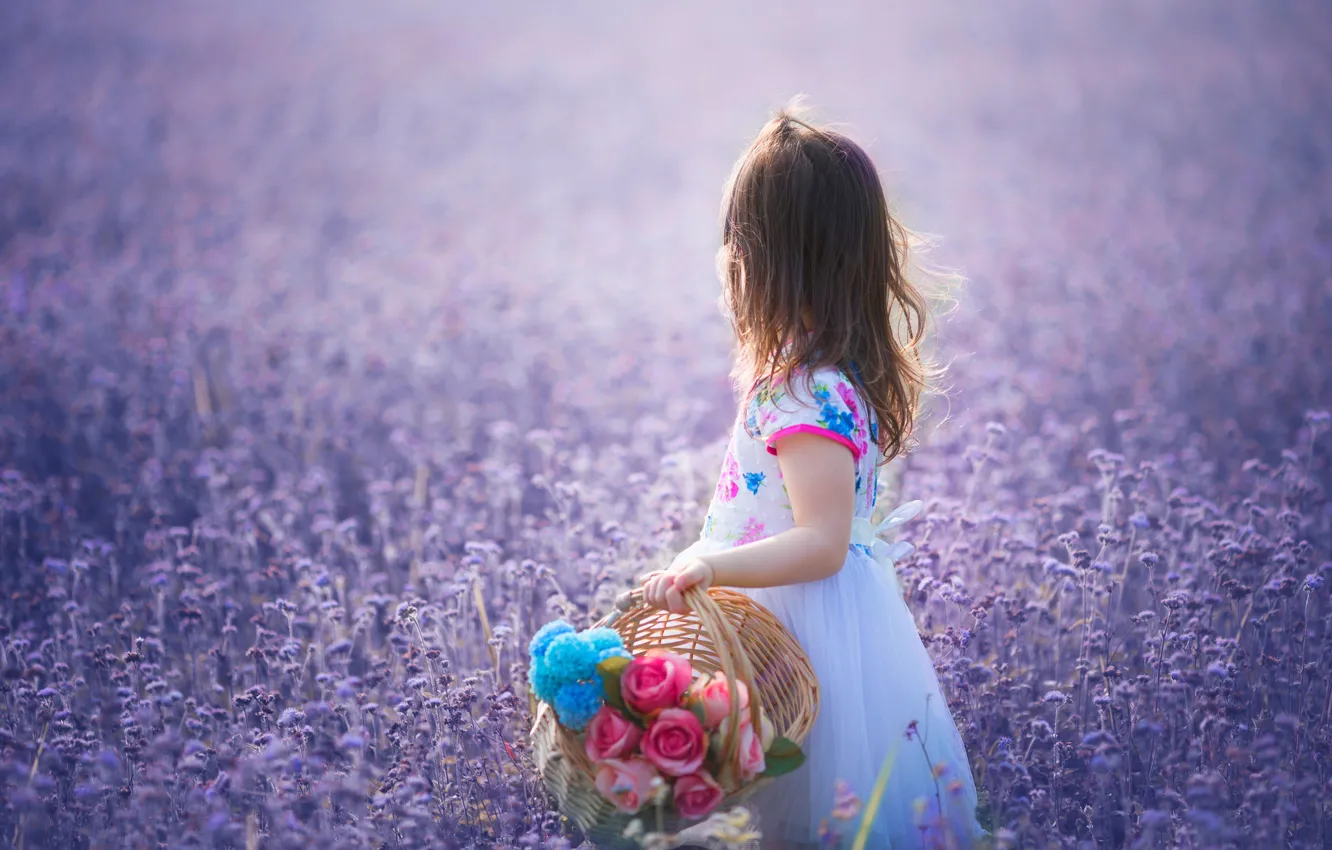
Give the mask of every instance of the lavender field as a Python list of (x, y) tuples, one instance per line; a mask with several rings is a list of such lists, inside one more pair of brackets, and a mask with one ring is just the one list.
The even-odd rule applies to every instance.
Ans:
[(525, 644), (538, 625), (557, 617), (588, 625), (641, 573), (696, 537), (735, 407), (728, 376), (730, 332), (716, 305), (717, 203), (731, 163), (772, 110), (798, 91), (870, 149), (908, 226), (943, 237), (933, 259), (966, 275), (934, 345), (950, 370), (913, 453), (883, 472), (892, 495), (926, 501), (900, 574), (971, 754), (986, 823), (1001, 848), (1332, 847), (1332, 62), (1332, 8), (1315, 0), (1015, 0), (1003, 3), (514, 3), (9, 0), (0, 12), (0, 840), (21, 847), (578, 847), (531, 768)]

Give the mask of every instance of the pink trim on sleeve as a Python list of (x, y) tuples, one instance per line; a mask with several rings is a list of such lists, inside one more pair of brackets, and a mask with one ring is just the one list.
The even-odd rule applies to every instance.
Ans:
[(839, 443), (851, 450), (854, 458), (858, 461), (860, 457), (860, 453), (857, 447), (849, 438), (832, 430), (809, 424), (797, 424), (780, 429), (768, 437), (766, 441), (767, 451), (773, 455), (777, 454), (775, 443), (779, 438), (796, 433), (809, 433), (824, 437)]

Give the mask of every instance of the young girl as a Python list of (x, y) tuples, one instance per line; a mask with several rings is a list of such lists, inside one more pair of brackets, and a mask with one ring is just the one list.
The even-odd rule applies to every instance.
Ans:
[[(976, 793), (965, 750), (899, 586), (891, 559), (909, 544), (877, 545), (870, 517), (877, 503), (877, 467), (905, 450), (927, 372), (917, 349), (926, 316), (925, 299), (905, 276), (906, 232), (891, 216), (876, 171), (864, 150), (839, 133), (812, 125), (786, 110), (768, 123), (737, 165), (726, 192), (719, 269), (738, 341), (737, 375), (747, 392), (736, 421), (718, 485), (699, 540), (676, 558), (669, 569), (645, 577), (645, 598), (656, 607), (684, 613), (683, 590), (716, 585), (741, 589), (779, 618), (806, 650), (821, 686), (820, 715), (803, 748), (808, 758), (804, 768), (774, 781), (753, 799), (766, 847), (818, 845), (821, 823), (831, 817), (838, 780), (868, 799), (885, 758), (895, 758), (868, 847), (968, 847), (983, 834), (975, 818)], [(900, 507), (890, 526), (913, 516), (920, 503)]]

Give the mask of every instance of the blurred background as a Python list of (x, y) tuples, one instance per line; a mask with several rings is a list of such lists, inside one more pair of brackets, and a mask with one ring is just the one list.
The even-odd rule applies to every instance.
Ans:
[[(1232, 418), (1257, 435), (1289, 431), (1309, 401), (1327, 400), (1332, 224), (1329, 215), (1329, 19), (1319, 3), (1178, 2), (747, 5), (614, 8), (591, 4), (330, 3), (8, 3), (4, 15), (0, 236), (11, 319), (52, 300), (70, 320), (87, 315), (109, 357), (161, 337), (173, 353), (194, 333), (232, 357), (226, 378), (250, 384), (299, 365), (307, 381), (339, 368), (358, 378), (375, 372), (458, 402), (498, 405), (525, 426), (551, 415), (540, 400), (555, 394), (592, 429), (629, 427), (600, 420), (704, 401), (709, 435), (725, 429), (727, 331), (717, 311), (713, 266), (720, 190), (732, 162), (772, 110), (797, 93), (869, 147), (908, 226), (943, 237), (935, 259), (970, 277), (941, 352), (955, 364), (954, 387), (1003, 384), (1010, 414), (1031, 417), (1049, 406), (1102, 416), (1147, 400), (1213, 425)], [(951, 410), (971, 407), (961, 391)]]
[[(1169, 537), (1176, 485), (1198, 495), (1206, 519), (1263, 501), (1305, 513), (1292, 533), (1314, 543), (1277, 567), (1294, 583), (1329, 553), (1330, 502), (1328, 460), (1316, 441), (1332, 385), (1332, 10), (1317, 0), (707, 3), (204, 2), (13, 0), (0, 5), (0, 549), (5, 633), (41, 643), (68, 591), (98, 617), (118, 608), (138, 632), (167, 639), (161, 675), (189, 695), (195, 665), (242, 688), (256, 682), (295, 699), (239, 642), (287, 635), (271, 601), (281, 594), (317, 611), (319, 569), (340, 577), (345, 608), (451, 595), (477, 578), (469, 542), (490, 541), (488, 570), (526, 558), (549, 566), (564, 584), (554, 603), (518, 609), (510, 579), (485, 578), (486, 603), (516, 648), (543, 618), (599, 611), (636, 569), (694, 534), (734, 407), (714, 263), (721, 189), (733, 162), (771, 113), (795, 94), (870, 149), (904, 223), (941, 240), (932, 260), (968, 277), (936, 340), (950, 376), (901, 484), (940, 517), (987, 516), (1024, 541), (1012, 567), (982, 564), (979, 539), (957, 581), (1035, 594), (1056, 533), (1136, 517)], [(210, 636), (236, 621), (242, 636), (205, 659), (164, 614), (123, 613), (163, 592), (163, 559), (203, 564), (171, 580), (169, 597), (205, 619)], [(1007, 786), (996, 820), (1078, 835), (1077, 811)], [(1054, 637), (1007, 661), (1036, 696), (1075, 674)], [(13, 765), (33, 765), (38, 730), (20, 731), (21, 693), (6, 690)], [(1160, 490), (1120, 482), (1106, 451), (1157, 464)], [(486, 632), (455, 632), (458, 670), (489, 670)], [(964, 728), (977, 753), (1014, 732), (998, 709)], [(1250, 487), (1244, 461), (1308, 476), (1300, 485)], [(1097, 834), (1113, 845), (1159, 800), (1142, 777), (1134, 816)], [(167, 556), (167, 541), (207, 532), (217, 549)], [(104, 564), (70, 586), (63, 565), (77, 552)], [(376, 635), (343, 673), (366, 674), (387, 632)], [(0, 826), (59, 822), (12, 810)], [(1271, 581), (1263, 551), (1244, 587)], [(1200, 594), (1227, 577), (1184, 573)], [(923, 631), (950, 628), (949, 616), (921, 613)], [(1204, 564), (1201, 548), (1171, 563)], [(1253, 609), (1226, 614), (1243, 630)]]

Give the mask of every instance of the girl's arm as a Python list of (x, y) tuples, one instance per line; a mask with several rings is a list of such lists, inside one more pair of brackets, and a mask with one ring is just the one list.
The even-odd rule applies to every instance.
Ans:
[(855, 498), (855, 469), (853, 456), (845, 446), (826, 438), (808, 433), (794, 433), (781, 438), (776, 445), (778, 462), (792, 508), (795, 527), (768, 538), (705, 556), (682, 554), (669, 569), (649, 578), (645, 585), (645, 600), (652, 605), (680, 614), (687, 610), (681, 593), (690, 586), (771, 587), (819, 580), (833, 575), (843, 566), (849, 545)]

